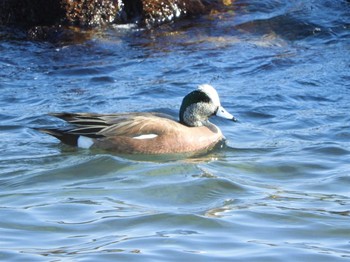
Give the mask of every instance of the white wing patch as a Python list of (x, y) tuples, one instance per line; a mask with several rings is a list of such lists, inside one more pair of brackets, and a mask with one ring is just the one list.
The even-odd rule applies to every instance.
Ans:
[(86, 149), (89, 149), (94, 143), (93, 139), (85, 136), (79, 136), (78, 141), (77, 143), (78, 147)]
[(152, 139), (158, 137), (158, 135), (156, 134), (143, 134), (145, 135), (141, 135), (133, 137), (133, 139), (141, 139), (139, 140), (146, 139)]

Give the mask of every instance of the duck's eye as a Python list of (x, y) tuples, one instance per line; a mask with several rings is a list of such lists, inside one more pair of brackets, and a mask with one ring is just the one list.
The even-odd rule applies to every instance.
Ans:
[(218, 107), (215, 112), (214, 114), (219, 114), (217, 113), (221, 114), (219, 113), (225, 113), (225, 111), (222, 107)]

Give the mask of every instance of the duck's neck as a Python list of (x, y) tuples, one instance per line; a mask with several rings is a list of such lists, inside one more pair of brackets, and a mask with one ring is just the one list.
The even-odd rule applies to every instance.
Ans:
[(209, 124), (211, 124), (210, 123), (207, 118), (199, 117), (201, 116), (200, 112), (198, 112), (197, 108), (193, 106), (189, 106), (186, 110), (182, 111), (181, 109), (179, 119), (180, 117), (180, 123), (190, 127), (196, 127), (205, 126)]
[(209, 129), (214, 133), (221, 133), (221, 130), (215, 125), (208, 121), (207, 122), (205, 126)]
[(199, 121), (197, 121), (187, 122), (180, 119), (180, 123), (186, 126), (191, 127), (200, 127), (205, 125), (201, 122)]
[(205, 126), (212, 131), (212, 132), (217, 133), (221, 132), (219, 128), (215, 125), (210, 122), (209, 120), (203, 121), (196, 121), (188, 122), (184, 121), (184, 119), (180, 117), (180, 121), (179, 122), (184, 125), (190, 127), (200, 127)]
[(207, 120), (208, 121), (201, 121), (201, 120), (194, 117), (193, 115), (183, 116), (180, 115), (180, 123), (189, 127), (198, 127), (205, 126), (209, 124), (211, 123)]

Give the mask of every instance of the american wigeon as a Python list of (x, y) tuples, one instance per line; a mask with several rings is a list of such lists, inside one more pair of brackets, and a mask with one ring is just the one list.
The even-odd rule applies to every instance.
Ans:
[(237, 120), (221, 106), (219, 97), (215, 89), (208, 84), (204, 84), (184, 97), (179, 114), (179, 121), (174, 120), (171, 116), (159, 113), (130, 113), (108, 114), (74, 113), (53, 113), (51, 115), (62, 119), (70, 123), (71, 127), (67, 129), (37, 129), (40, 131), (56, 137), (62, 142), (69, 145), (84, 148), (100, 148), (123, 154), (167, 154), (207, 152), (224, 139), (221, 130), (216, 126), (208, 121), (209, 117), (214, 115), (234, 121)]

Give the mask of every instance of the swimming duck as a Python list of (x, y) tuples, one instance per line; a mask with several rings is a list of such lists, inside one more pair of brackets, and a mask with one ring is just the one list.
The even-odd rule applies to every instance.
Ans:
[(39, 131), (46, 133), (55, 137), (65, 144), (82, 148), (99, 148), (123, 154), (167, 154), (207, 152), (220, 142), (224, 140), (221, 130), (215, 125), (209, 122), (209, 118), (214, 115), (234, 121), (236, 121), (235, 117), (225, 110), (221, 105), (217, 91), (210, 85), (204, 84), (188, 94), (184, 97), (180, 108), (179, 117), (179, 121), (174, 120), (171, 116), (160, 113), (129, 113), (107, 114), (75, 113), (54, 113), (50, 115), (60, 118), (70, 123), (72, 127), (64, 129), (46, 129), (40, 128)]

